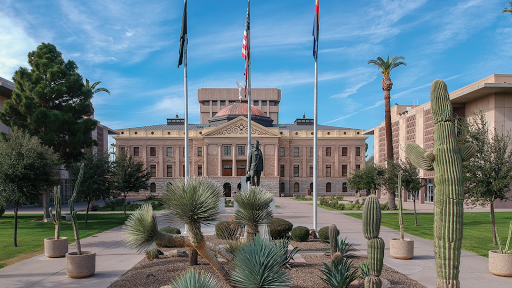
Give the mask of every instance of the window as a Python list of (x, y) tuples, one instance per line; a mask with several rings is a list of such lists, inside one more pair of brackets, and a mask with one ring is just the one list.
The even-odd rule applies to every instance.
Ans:
[(220, 102), (220, 106), (225, 106), (225, 102), (227, 101), (221, 100)]
[(314, 155), (313, 150), (314, 152), (314, 147), (310, 147), (309, 152), (310, 156), (308, 157), (313, 157)]
[(329, 157), (331, 156), (331, 147), (326, 147), (326, 156)]
[(182, 168), (182, 174), (184, 178), (185, 176), (185, 165), (183, 165)]
[(331, 165), (326, 165), (326, 176), (324, 177), (331, 177)]
[(238, 155), (240, 156), (244, 156), (245, 154), (245, 146), (238, 146)]
[(261, 101), (261, 106), (267, 106), (267, 101)]
[(313, 193), (313, 182), (311, 182), (310, 185), (310, 189)]
[(173, 155), (173, 148), (171, 147), (167, 147), (166, 149), (167, 157), (172, 157)]
[(342, 192), (348, 192), (348, 190), (347, 183), (345, 182), (343, 182), (342, 187)]
[(206, 106), (210, 106), (210, 101), (207, 101), (203, 102), (203, 105)]
[(299, 157), (300, 155), (300, 148), (298, 147), (294, 147), (294, 157)]
[(185, 147), (183, 147), (182, 151), (183, 149), (183, 157), (185, 157)]
[(356, 167), (357, 170), (360, 170), (360, 164), (357, 164)]
[(348, 156), (348, 147), (342, 147), (342, 156)]
[(285, 165), (280, 165), (280, 177), (285, 177)]
[(134, 147), (133, 154), (135, 156), (139, 156), (139, 147)]
[(156, 147), (150, 147), (150, 156), (156, 156)]
[(198, 174), (197, 174), (200, 178), (202, 175), (202, 165), (198, 165)]
[(280, 193), (285, 193), (285, 184), (286, 183), (282, 182), (280, 184)]
[(217, 101), (212, 101), (212, 106), (217, 106)]
[(331, 184), (329, 181), (326, 185), (326, 192), (331, 192)]
[(309, 176), (309, 177), (313, 177), (313, 165), (310, 165)]
[(125, 152), (125, 147), (120, 147), (120, 152), (124, 154)]
[(259, 105), (259, 101), (258, 100), (254, 100), (254, 104), (252, 105), (257, 106)]
[(281, 156), (281, 157), (285, 156), (285, 147), (280, 147), (280, 151), (279, 156)]
[(347, 165), (342, 165), (342, 177), (347, 177)]
[(277, 106), (277, 102), (275, 101), (269, 101), (269, 106)]
[(197, 147), (197, 156), (202, 156), (202, 147)]
[(295, 182), (294, 185), (294, 192), (299, 192), (299, 187), (300, 189), (299, 184), (300, 183)]
[(167, 177), (173, 177), (172, 174), (173, 174), (172, 171), (172, 165), (167, 165)]
[(227, 156), (231, 155), (231, 146), (224, 146), (224, 155)]
[(299, 165), (294, 165), (294, 170), (293, 174), (295, 174), (292, 176), (296, 177), (299, 177)]
[(150, 165), (150, 177), (156, 177), (156, 165)]
[(156, 191), (156, 184), (155, 183), (151, 183), (150, 186), (150, 191), (151, 193), (155, 193)]
[(361, 147), (356, 147), (356, 156), (361, 156)]

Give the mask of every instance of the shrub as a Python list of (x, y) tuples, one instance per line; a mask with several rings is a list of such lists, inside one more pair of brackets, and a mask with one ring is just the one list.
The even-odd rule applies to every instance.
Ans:
[(123, 198), (117, 198), (119, 199), (115, 199), (109, 200), (111, 199), (105, 199), (105, 203), (104, 207), (111, 210), (111, 211), (115, 211), (116, 207), (124, 206), (124, 203), (125, 199)]
[(320, 240), (322, 243), (326, 243), (329, 242), (329, 226), (326, 226), (322, 228), (318, 231), (318, 236)]
[(298, 226), (294, 228), (293, 228), (291, 232), (291, 237), (292, 237), (294, 241), (301, 242), (307, 241), (309, 238), (309, 230), (307, 227), (303, 226)]
[(381, 204), (381, 210), (389, 210), (388, 207), (388, 203), (387, 202), (383, 204)]
[(216, 235), (219, 239), (226, 240), (236, 240), (236, 238), (241, 228), (241, 222), (239, 221), (223, 221), (216, 224), (215, 229)]
[(280, 218), (273, 218), (270, 222), (269, 228), (270, 230), (270, 234), (273, 239), (281, 239), (286, 237), (288, 233), (292, 230), (293, 226), (294, 225), (290, 222), (284, 219)]
[[(180, 229), (174, 227), (168, 226), (166, 227), (160, 228), (159, 231), (164, 233), (171, 234), (181, 234), (181, 233)], [(168, 248), (173, 248), (157, 241), (155, 243), (157, 247)]]

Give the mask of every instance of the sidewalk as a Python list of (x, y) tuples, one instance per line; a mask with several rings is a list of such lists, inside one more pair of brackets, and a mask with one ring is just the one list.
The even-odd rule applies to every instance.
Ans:
[[(433, 242), (425, 239), (406, 234), (406, 237), (415, 240), (415, 255), (413, 259), (409, 260), (398, 260), (391, 257), (389, 253), (389, 248), (390, 238), (399, 238), (399, 232), (382, 226), (380, 232), (380, 237), (384, 239), (386, 246), (384, 264), (397, 270), (409, 277), (428, 287), (436, 287), (436, 271)], [(512, 278), (493, 276), (488, 269), (488, 259), (468, 252), (462, 251), (461, 256), (461, 269), (459, 278), (461, 283), (461, 287), (467, 288), (496, 287), (512, 287)], [(330, 211), (319, 208), (317, 213), (318, 229), (332, 224), (336, 224), (342, 236), (347, 237), (350, 242), (354, 243), (354, 247), (364, 253), (367, 252), (366, 245), (367, 241), (364, 237), (362, 231), (362, 221), (348, 216), (343, 215), (340, 211)], [(279, 205), (277, 217), (286, 219), (292, 222), (296, 226), (304, 226), (312, 228), (313, 209), (312, 202), (306, 201), (296, 201), (289, 198), (276, 198), (276, 205)]]

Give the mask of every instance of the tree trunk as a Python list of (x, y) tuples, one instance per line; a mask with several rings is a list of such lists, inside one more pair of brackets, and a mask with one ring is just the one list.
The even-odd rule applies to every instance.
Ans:
[(46, 222), (46, 218), (47, 219), (51, 217), (49, 211), (49, 198), (48, 191), (45, 189), (42, 194), (43, 215), (43, 221)]
[(128, 194), (124, 193), (124, 214), (126, 217), (126, 201), (127, 195)]
[(90, 204), (91, 203), (91, 199), (89, 198), (87, 198), (87, 206), (86, 210), (85, 223), (85, 227), (87, 227), (88, 216)]
[(18, 218), (17, 220), (18, 212), (18, 203), (14, 203), (14, 214), (15, 218), (14, 235), (14, 247), (17, 247), (17, 230)]
[[(389, 160), (394, 161), (393, 148), (393, 142), (391, 118), (390, 105), (390, 92), (392, 88), (393, 84), (391, 80), (389, 75), (384, 75), (382, 82), (382, 88), (385, 94), (384, 96), (385, 104), (385, 127), (386, 149), (386, 158)], [(395, 197), (395, 191), (388, 191), (388, 210), (396, 210)]]
[(413, 193), (413, 202), (414, 212), (415, 222), (415, 226), (418, 226), (417, 221), (416, 207), (415, 202), (416, 198), (416, 194), (414, 193)]
[(494, 197), (493, 197), (491, 202), (490, 203), (490, 213), (492, 225), (493, 239), (493, 245), (497, 245), (496, 234), (495, 222), (494, 207)]
[(198, 253), (196, 249), (192, 247), (189, 247), (189, 265), (191, 266), (198, 265)]

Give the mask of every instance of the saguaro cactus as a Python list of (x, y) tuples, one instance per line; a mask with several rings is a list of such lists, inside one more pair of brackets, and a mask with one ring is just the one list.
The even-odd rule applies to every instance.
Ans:
[(406, 147), (406, 154), (414, 165), (421, 169), (429, 171), (435, 170), (435, 180), (436, 188), (434, 218), (434, 242), (437, 276), (437, 287), (456, 288), (460, 287), (459, 277), (460, 255), (463, 232), (463, 203), (464, 199), (463, 184), (462, 162), (468, 160), (474, 156), (476, 149), (472, 144), (467, 144), (459, 148), (456, 139), (456, 132), (452, 109), (446, 84), (440, 79), (434, 81), (431, 87), (431, 110), (434, 125), (434, 152), (427, 152), (415, 143), (409, 143)]
[(334, 256), (337, 251), (337, 246), (338, 242), (337, 239), (340, 234), (340, 233), (335, 224), (331, 224), (329, 228), (329, 236), (330, 252), (331, 258), (334, 259)]
[(59, 239), (60, 235), (61, 217), (61, 193), (60, 186), (56, 186), (55, 188), (54, 186), (54, 196), (55, 214), (52, 213), (52, 211), (51, 207), (49, 208), (51, 217), (52, 220), (55, 225), (55, 231), (54, 238), (55, 240)]
[(80, 183), (83, 177), (84, 171), (84, 163), (82, 163), (80, 168), (80, 172), (76, 182), (75, 185), (71, 199), (68, 202), (68, 204), (72, 221), (71, 220), (73, 228), (76, 243), (77, 251), (77, 255), (82, 255), (80, 240), (78, 227), (77, 220), (76, 212), (74, 209), (74, 199), (75, 201), (77, 195), (77, 191), (80, 185)]
[(384, 252), (385, 244), (382, 238), (378, 237), (380, 232), (381, 216), (381, 209), (379, 200), (375, 195), (371, 195), (366, 199), (363, 210), (363, 232), (366, 239), (368, 239), (367, 247), (369, 271), (371, 275), (365, 278), (365, 288), (379, 288), (383, 285), (379, 276), (381, 275), (383, 264)]

